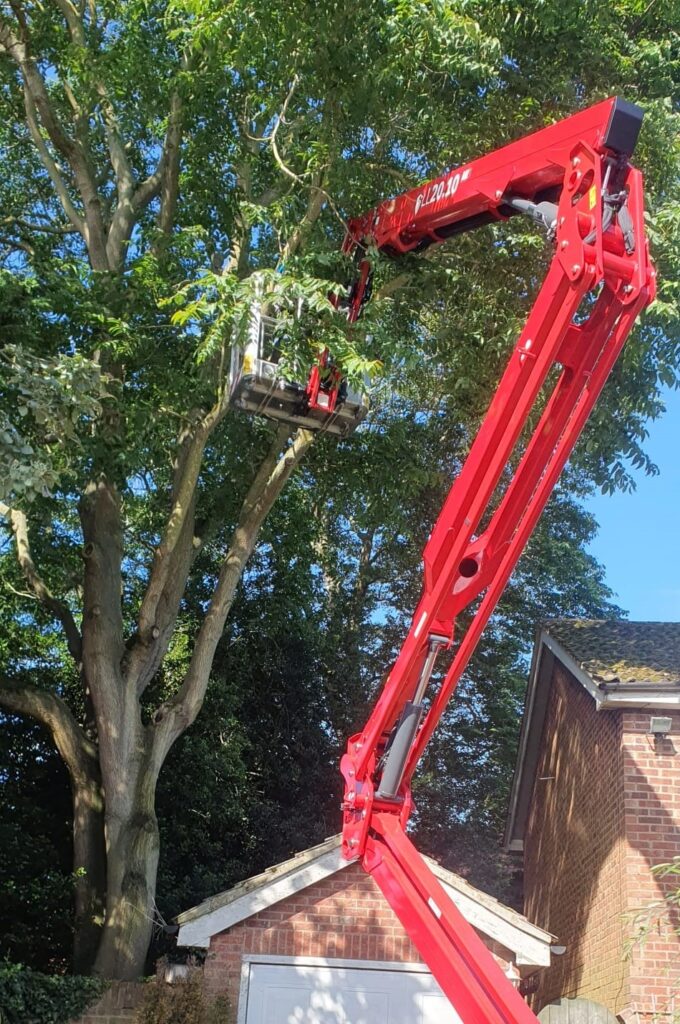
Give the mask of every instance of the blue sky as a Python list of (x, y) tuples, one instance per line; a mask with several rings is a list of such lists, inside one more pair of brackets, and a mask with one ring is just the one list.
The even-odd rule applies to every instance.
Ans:
[(660, 476), (647, 477), (641, 472), (636, 475), (637, 489), (632, 494), (595, 495), (585, 504), (600, 524), (599, 534), (590, 547), (592, 554), (605, 566), (607, 583), (615, 591), (617, 603), (628, 612), (631, 620), (680, 621), (680, 392), (669, 392), (664, 395), (667, 410), (662, 417), (649, 424), (650, 436), (644, 448), (660, 469)]

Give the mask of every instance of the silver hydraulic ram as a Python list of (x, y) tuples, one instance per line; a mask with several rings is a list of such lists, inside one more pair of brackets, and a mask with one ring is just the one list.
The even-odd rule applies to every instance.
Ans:
[(384, 758), (384, 767), (376, 797), (380, 799), (396, 799), (401, 782), (407, 758), (420, 723), (424, 709), (423, 701), (434, 667), (438, 655), (442, 647), (448, 646), (449, 640), (445, 636), (431, 635), (429, 639), (429, 648), (418, 679), (412, 700), (405, 703), (403, 711), (394, 731)]

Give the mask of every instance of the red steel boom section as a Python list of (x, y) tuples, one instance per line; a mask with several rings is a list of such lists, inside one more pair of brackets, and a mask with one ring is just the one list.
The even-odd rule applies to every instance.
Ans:
[[(419, 759), (466, 666), (639, 313), (655, 296), (655, 273), (649, 257), (644, 225), (642, 174), (629, 164), (643, 115), (640, 109), (615, 97), (452, 171), (351, 221), (344, 249), (359, 256), (359, 277), (349, 297), (349, 319), (356, 320), (370, 289), (369, 246), (394, 256), (441, 242), (452, 235), (516, 213), (528, 214), (545, 227), (556, 248), (552, 263), (465, 463), (448, 496), (424, 550), (424, 588), (409, 631), (365, 728), (350, 739), (341, 765), (344, 778), (343, 856), (360, 860), (386, 896), (464, 1024), (529, 1024), (537, 1019), (504, 976), (471, 926), (466, 922), (404, 833), (412, 807), (410, 780)], [(552, 368), (560, 373), (503, 497), (497, 505), (492, 498)], [(481, 598), (467, 630), (455, 647), (450, 667), (437, 687), (429, 685), (438, 652), (453, 647), (455, 618), (477, 598)]]

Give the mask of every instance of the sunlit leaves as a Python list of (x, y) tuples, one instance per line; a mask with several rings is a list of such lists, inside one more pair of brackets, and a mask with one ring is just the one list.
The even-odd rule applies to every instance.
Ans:
[(105, 383), (97, 365), (77, 354), (46, 359), (37, 357), (19, 346), (5, 345), (0, 354), (1, 394), (4, 408), (0, 407), (0, 501), (29, 500), (37, 494), (47, 495), (58, 484), (59, 470), (68, 465), (68, 449), (79, 446), (83, 429), (88, 422), (93, 428), (102, 411), (102, 401), (107, 395)]

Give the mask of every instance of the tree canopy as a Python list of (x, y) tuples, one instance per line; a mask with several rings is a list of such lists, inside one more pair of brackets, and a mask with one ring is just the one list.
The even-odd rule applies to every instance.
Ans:
[[(143, 965), (155, 912), (160, 835), (173, 839), (160, 864), (163, 885), (185, 873), (192, 844), (205, 835), (206, 867), (180, 889), (188, 898), (273, 856), (272, 828), (282, 855), (330, 827), (334, 759), (390, 663), (417, 595), (420, 550), (452, 476), (458, 470), (551, 253), (532, 227), (515, 221), (456, 240), (430, 255), (378, 266), (375, 299), (361, 323), (350, 328), (326, 298), (351, 270), (338, 254), (346, 220), (390, 194), (617, 91), (648, 111), (636, 159), (646, 173), (650, 231), (661, 280), (660, 298), (632, 338), (424, 768), (419, 826), (434, 852), (467, 823), (497, 826), (514, 741), (524, 661), (532, 623), (543, 614), (613, 614), (600, 571), (581, 547), (594, 527), (577, 505), (589, 487), (632, 487), (635, 470), (655, 471), (644, 450), (647, 420), (661, 412), (660, 388), (678, 382), (678, 8), (676, 3), (446, 0), (271, 5), (249, 0), (49, 0), (12, 0), (0, 17), (2, 207), (0, 299), (5, 375), (0, 393), (0, 462), (5, 465), (1, 705), (9, 716), (37, 720), (60, 752), (72, 789), (76, 966), (117, 977), (134, 977)], [(373, 411), (365, 429), (341, 444), (244, 416), (230, 408), (227, 371), (231, 346), (243, 333), (252, 301), (265, 289), (285, 317), (303, 300), (314, 333), (291, 330), (284, 357), (291, 371), (306, 373), (318, 345), (329, 344), (353, 381), (371, 372)], [(190, 788), (194, 814), (178, 815), (174, 793)], [(230, 833), (228, 863), (221, 868), (217, 833)], [(15, 770), (18, 753), (10, 742), (6, 756)], [(206, 699), (213, 712), (196, 720)]]

